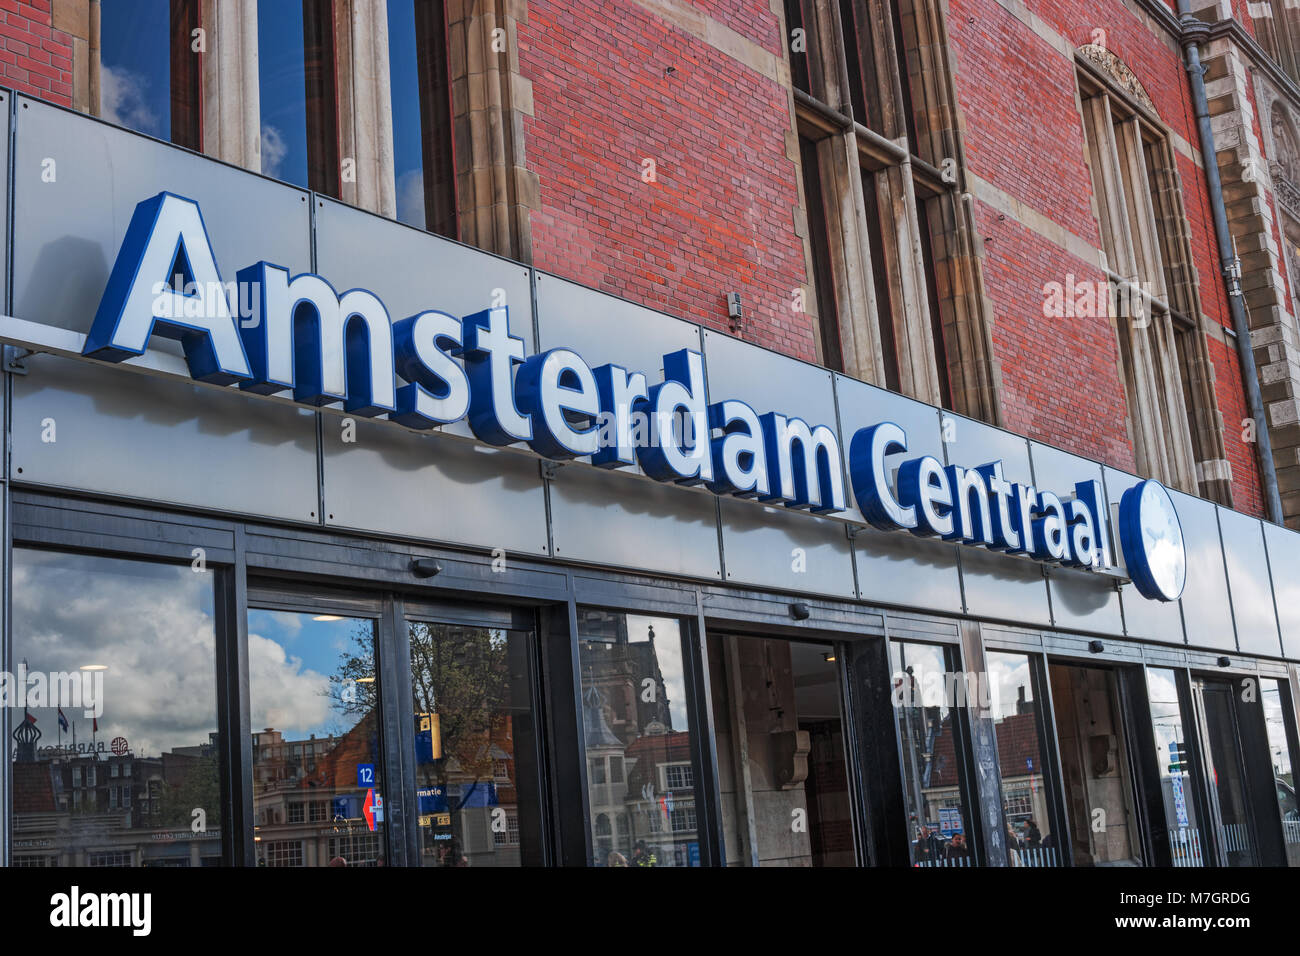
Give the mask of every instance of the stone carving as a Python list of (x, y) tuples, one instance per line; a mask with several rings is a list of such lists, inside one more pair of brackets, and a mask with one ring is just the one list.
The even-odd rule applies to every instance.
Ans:
[(1156, 112), (1153, 102), (1140, 81), (1133, 72), (1117, 55), (1098, 44), (1088, 44), (1078, 47), (1077, 54), (1096, 67), (1107, 76), (1121, 89), (1153, 113)]

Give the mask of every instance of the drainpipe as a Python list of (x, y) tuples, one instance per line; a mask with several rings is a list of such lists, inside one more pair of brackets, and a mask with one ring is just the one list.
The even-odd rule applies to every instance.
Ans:
[(1180, 35), (1199, 131), (1202, 155), (1214, 224), (1221, 270), (1225, 280), (1240, 366), (1250, 413), (1255, 422), (1256, 446), (1269, 520), (1278, 525), (1284, 524), (1277, 477), (1240, 280), (1240, 265), (1235, 253), (1223, 196), (1204, 80), (1205, 67), (1201, 64), (1198, 44), (1208, 37), (1209, 25), (1191, 15), (1188, 0), (1179, 0)]

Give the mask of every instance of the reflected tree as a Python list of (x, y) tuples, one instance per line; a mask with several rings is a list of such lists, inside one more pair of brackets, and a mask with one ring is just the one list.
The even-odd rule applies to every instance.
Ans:
[[(446, 796), (448, 784), (463, 784), (459, 801), (447, 807), (453, 814), (483, 794), (480, 789), (493, 780), (493, 743), (509, 734), (507, 708), (510, 685), (506, 633), (502, 630), (409, 622), (409, 631), (413, 701), (417, 730), (421, 715), (437, 715), (442, 757), (419, 765), (420, 787), (441, 786)], [(341, 714), (357, 718), (373, 713), (378, 703), (373, 632), (367, 623), (353, 630), (353, 652), (343, 656), (327, 692)]]

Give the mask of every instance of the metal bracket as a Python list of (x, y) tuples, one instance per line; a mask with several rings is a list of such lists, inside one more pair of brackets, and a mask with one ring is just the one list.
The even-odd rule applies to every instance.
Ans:
[(36, 354), (32, 350), (11, 345), (4, 345), (3, 350), (3, 368), (5, 372), (22, 375), (26, 375), (29, 371), (24, 360), (29, 356)]
[(862, 526), (853, 524), (845, 524), (847, 540), (853, 541), (861, 534), (863, 529)]
[(545, 481), (551, 481), (555, 479), (561, 464), (547, 459), (544, 459), (539, 462), (540, 477)]

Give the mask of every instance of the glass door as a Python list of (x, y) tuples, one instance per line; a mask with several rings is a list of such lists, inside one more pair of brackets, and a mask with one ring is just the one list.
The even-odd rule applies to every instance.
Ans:
[(536, 703), (535, 628), (531, 613), (505, 609), (405, 605), (405, 638), (409, 645), (410, 673), (409, 718), (411, 722), (417, 832), (415, 865), (445, 867), (513, 867), (545, 863), (539, 749), (541, 733)]
[(384, 686), (378, 665), (380, 602), (312, 594), (284, 594), (251, 588), (248, 613), (249, 695), (253, 783), (253, 841), (257, 867), (384, 867), (390, 856), (384, 809), (385, 762), (381, 700), (390, 689)]
[(1210, 820), (1216, 839), (1219, 864), (1229, 866), (1256, 866), (1256, 856), (1250, 824), (1250, 805), (1242, 759), (1242, 748), (1231, 682), (1194, 677), (1191, 682), (1209, 797)]
[(1069, 853), (1075, 866), (1141, 865), (1141, 847), (1129, 770), (1129, 750), (1122, 723), (1118, 681), (1115, 672), (1106, 668), (1052, 661), (1049, 667), (1057, 739), (1065, 797), (1065, 807), (1070, 837)]

